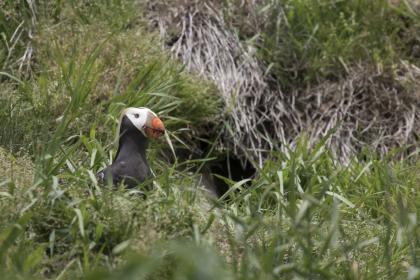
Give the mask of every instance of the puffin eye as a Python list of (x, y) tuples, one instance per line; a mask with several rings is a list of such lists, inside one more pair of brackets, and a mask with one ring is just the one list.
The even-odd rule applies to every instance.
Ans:
[(134, 116), (135, 118), (139, 118), (139, 114), (134, 114)]

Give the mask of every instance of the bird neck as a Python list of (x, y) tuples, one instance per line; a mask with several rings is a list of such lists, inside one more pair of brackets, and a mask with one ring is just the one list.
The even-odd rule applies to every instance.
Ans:
[(133, 156), (140, 156), (146, 160), (146, 151), (148, 144), (148, 140), (140, 131), (136, 130), (125, 130), (120, 133), (119, 145), (115, 160), (118, 160), (119, 157), (126, 156), (132, 157)]

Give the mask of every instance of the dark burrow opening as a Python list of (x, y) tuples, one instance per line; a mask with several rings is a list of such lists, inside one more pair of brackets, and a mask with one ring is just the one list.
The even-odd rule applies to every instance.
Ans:
[[(212, 124), (207, 124), (207, 126), (203, 126), (193, 139), (187, 139), (186, 142), (189, 143), (189, 148), (181, 147), (177, 147), (175, 153), (179, 162), (193, 160), (198, 160), (198, 163), (194, 163), (189, 167), (191, 171), (198, 172), (202, 174), (202, 183), (209, 192), (219, 197), (226, 193), (231, 186), (232, 182), (230, 183), (222, 178), (226, 178), (233, 182), (237, 182), (246, 179), (251, 179), (255, 177), (258, 171), (251, 162), (243, 156), (234, 154), (227, 146), (214, 149), (215, 139), (215, 131), (220, 130)], [(170, 149), (166, 148), (162, 153), (167, 161), (173, 163), (176, 161)], [(208, 161), (203, 165), (203, 160), (210, 158), (213, 160)]]
[(228, 154), (221, 154), (214, 160), (206, 164), (202, 171), (203, 178), (203, 182), (208, 190), (214, 193), (219, 197), (226, 193), (230, 187), (226, 181), (216, 175), (224, 177), (236, 182), (245, 179), (254, 177), (256, 173), (256, 170), (252, 164), (248, 161), (242, 161), (234, 155)]

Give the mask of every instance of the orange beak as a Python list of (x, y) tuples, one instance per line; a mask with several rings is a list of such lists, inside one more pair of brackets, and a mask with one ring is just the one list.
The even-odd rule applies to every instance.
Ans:
[(165, 128), (163, 123), (158, 117), (154, 117), (151, 121), (151, 125), (150, 126), (146, 126), (145, 129), (144, 128), (146, 134), (149, 138), (156, 139), (160, 138), (165, 132)]

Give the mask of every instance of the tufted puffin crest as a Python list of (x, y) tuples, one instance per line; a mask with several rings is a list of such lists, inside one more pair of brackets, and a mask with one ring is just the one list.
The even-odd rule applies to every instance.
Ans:
[(116, 185), (123, 181), (128, 188), (133, 188), (151, 177), (151, 171), (146, 158), (146, 151), (148, 144), (148, 139), (157, 139), (165, 133), (164, 123), (158, 118), (156, 114), (149, 109), (144, 107), (138, 108), (131, 107), (123, 110), (120, 123), (119, 136), (119, 146), (113, 163), (96, 174), (100, 182), (106, 182), (111, 179), (114, 185)]

